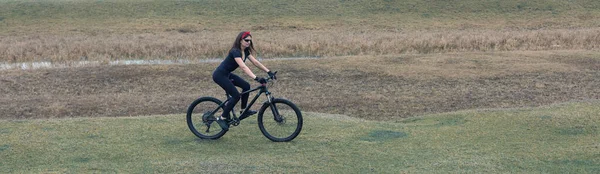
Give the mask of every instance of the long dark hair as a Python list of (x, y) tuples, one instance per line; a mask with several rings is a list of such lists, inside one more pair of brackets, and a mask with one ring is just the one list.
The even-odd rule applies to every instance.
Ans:
[[(231, 50), (236, 49), (241, 49), (241, 46), (240, 41), (244, 39), (249, 36), (252, 37), (252, 36), (249, 31), (243, 31), (239, 33), (235, 40), (231, 49)], [(245, 50), (249, 50), (249, 53), (252, 54), (255, 50), (253, 45), (254, 41), (252, 41), (251, 43), (250, 41), (250, 46)]]

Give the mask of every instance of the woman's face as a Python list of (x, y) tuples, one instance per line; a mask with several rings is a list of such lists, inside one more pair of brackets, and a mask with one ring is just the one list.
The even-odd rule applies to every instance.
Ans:
[(241, 43), (242, 48), (244, 49), (249, 47), (252, 41), (252, 40), (251, 36), (247, 36), (247, 37), (243, 39), (240, 41)]

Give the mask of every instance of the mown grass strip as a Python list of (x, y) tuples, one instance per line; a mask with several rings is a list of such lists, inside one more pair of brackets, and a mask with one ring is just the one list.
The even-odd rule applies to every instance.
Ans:
[(301, 135), (290, 143), (274, 143), (263, 137), (257, 127), (256, 120), (248, 119), (218, 140), (201, 140), (192, 135), (187, 128), (183, 115), (110, 118), (87, 118), (40, 120), (0, 121), (4, 133), (0, 134), (0, 173), (64, 172), (69, 173), (108, 172), (129, 173), (161, 173), (270, 172), (330, 172), (335, 173), (354, 172), (365, 173), (369, 172), (382, 173), (413, 172), (508, 173), (600, 173), (600, 145), (597, 141), (600, 137), (599, 122), (600, 104), (596, 101), (564, 104), (541, 108), (479, 111), (468, 111), (431, 115), (394, 122), (376, 122), (325, 114), (305, 113), (305, 126)]

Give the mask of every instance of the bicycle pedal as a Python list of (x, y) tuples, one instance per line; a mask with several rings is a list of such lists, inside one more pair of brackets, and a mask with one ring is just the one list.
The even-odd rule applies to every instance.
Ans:
[(234, 126), (238, 126), (240, 123), (240, 122), (236, 120), (233, 120), (229, 121), (229, 124)]

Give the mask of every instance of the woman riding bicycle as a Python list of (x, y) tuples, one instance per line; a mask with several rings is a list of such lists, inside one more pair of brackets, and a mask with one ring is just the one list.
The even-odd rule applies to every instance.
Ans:
[[(213, 73), (213, 81), (215, 82), (224, 89), (226, 93), (232, 97), (230, 101), (226, 105), (222, 114), (221, 117), (217, 118), (217, 122), (224, 130), (228, 130), (229, 126), (228, 121), (230, 118), (230, 114), (229, 114), (238, 101), (241, 99), (241, 105), (242, 111), (246, 108), (249, 96), (249, 94), (240, 95), (240, 93), (236, 88), (236, 86), (241, 87), (243, 92), (250, 89), (250, 84), (232, 72), (239, 67), (243, 72), (256, 81), (262, 84), (266, 83), (266, 79), (255, 75), (245, 63), (248, 58), (254, 66), (266, 72), (270, 78), (274, 78), (275, 74), (268, 69), (252, 55), (255, 51), (252, 41), (252, 35), (247, 30), (239, 33), (234, 42), (232, 47), (229, 51), (228, 55), (216, 69)], [(250, 110), (240, 115), (240, 120), (256, 113), (256, 111)]]

